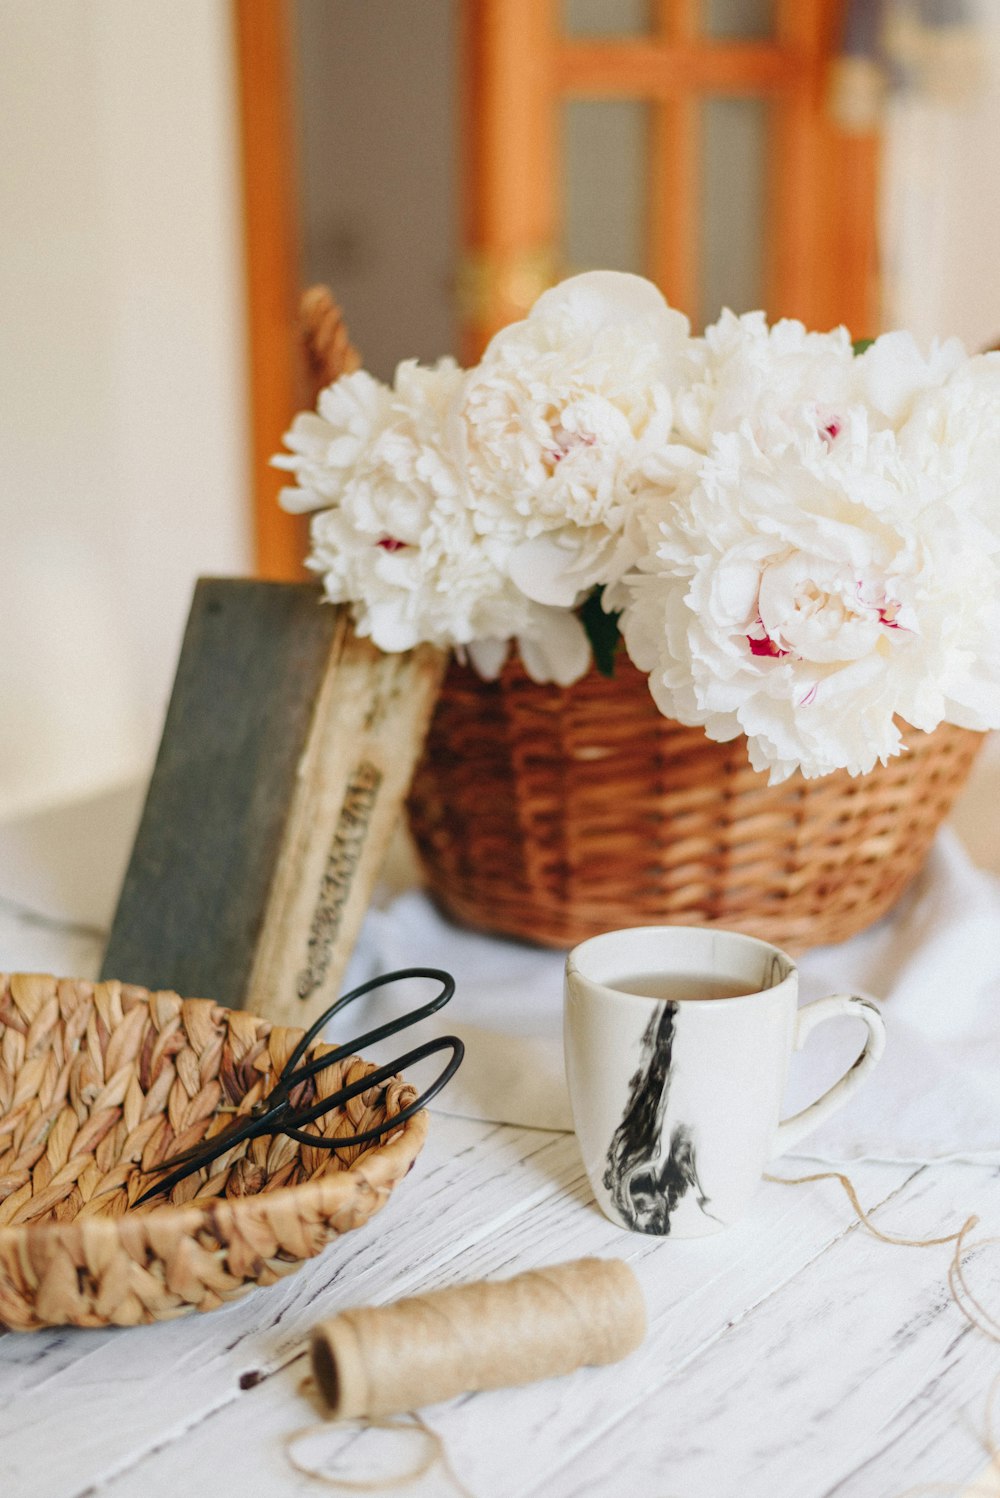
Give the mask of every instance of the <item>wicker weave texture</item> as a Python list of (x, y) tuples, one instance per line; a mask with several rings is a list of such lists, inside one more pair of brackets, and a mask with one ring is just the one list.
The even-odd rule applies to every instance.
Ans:
[(621, 658), (612, 681), (594, 671), (569, 689), (537, 685), (512, 661), (495, 683), (482, 682), (468, 667), (452, 664), (409, 799), (410, 823), (433, 894), (453, 918), (475, 927), (562, 948), (611, 928), (657, 923), (720, 924), (762, 937), (794, 952), (850, 937), (886, 912), (920, 868), (938, 826), (967, 776), (983, 736), (945, 724), (931, 734), (906, 731), (907, 753), (861, 778), (839, 773), (810, 782), (797, 775), (775, 788), (749, 766), (744, 739), (720, 745), (659, 715), (642, 674)]
[[(0, 1324), (19, 1331), (55, 1324), (132, 1325), (217, 1307), (253, 1286), (271, 1284), (320, 1251), (335, 1235), (364, 1224), (411, 1166), (426, 1136), (426, 1113), (419, 1113), (382, 1141), (333, 1153), (276, 1135), (240, 1144), (205, 1171), (177, 1184), (168, 1201), (130, 1209), (153, 1179), (141, 1171), (215, 1132), (266, 1094), (302, 1034), (214, 1004), (111, 982), (95, 984), (35, 975), (0, 976)], [(346, 1138), (398, 1114), (417, 1094), (398, 1077), (326, 1115), (311, 1127)], [(371, 1072), (372, 1063), (347, 1057), (303, 1085), (295, 1102), (303, 1105)], [(332, 1049), (318, 1042), (310, 1056)]]

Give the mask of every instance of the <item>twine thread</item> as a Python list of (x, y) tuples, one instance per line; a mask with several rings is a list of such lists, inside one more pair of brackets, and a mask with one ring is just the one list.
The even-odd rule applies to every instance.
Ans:
[(972, 1290), (965, 1275), (964, 1260), (968, 1252), (1000, 1243), (1000, 1238), (988, 1238), (967, 1247), (965, 1238), (981, 1221), (975, 1214), (970, 1215), (958, 1230), (950, 1234), (930, 1238), (916, 1239), (885, 1233), (875, 1225), (870, 1216), (862, 1207), (855, 1188), (849, 1177), (839, 1171), (825, 1171), (794, 1178), (765, 1175), (764, 1179), (773, 1183), (795, 1186), (826, 1180), (836, 1180), (841, 1184), (859, 1220), (866, 1230), (879, 1240), (894, 1246), (927, 1248), (954, 1243), (955, 1247), (948, 1271), (948, 1283), (951, 1296), (959, 1310), (970, 1324), (994, 1341), (1000, 1344), (1000, 1320), (982, 1304)]
[(417, 1411), (409, 1411), (408, 1418), (376, 1419), (363, 1418), (353, 1422), (359, 1431), (374, 1430), (401, 1432), (415, 1431), (425, 1438), (426, 1448), (424, 1455), (411, 1469), (384, 1479), (371, 1479), (339, 1477), (320, 1466), (309, 1465), (297, 1455), (296, 1446), (301, 1441), (321, 1435), (333, 1435), (329, 1421), (318, 1422), (290, 1433), (285, 1439), (286, 1457), (296, 1471), (337, 1491), (367, 1494), (381, 1492), (387, 1487), (400, 1488), (416, 1483), (437, 1465), (442, 1465), (461, 1498), (476, 1498), (456, 1474), (442, 1436), (429, 1425)]
[[(920, 1239), (885, 1233), (877, 1227), (862, 1206), (853, 1183), (846, 1174), (836, 1171), (826, 1171), (793, 1178), (765, 1175), (764, 1179), (773, 1183), (795, 1186), (834, 1179), (841, 1184), (860, 1223), (874, 1237), (893, 1246), (926, 1248), (955, 1244), (947, 1275), (951, 1298), (967, 1321), (975, 1328), (995, 1342), (1000, 1343), (1000, 1320), (982, 1304), (969, 1285), (963, 1263), (968, 1252), (1000, 1243), (1000, 1238), (992, 1237), (967, 1246), (967, 1237), (981, 1221), (977, 1215), (970, 1214), (958, 1230), (950, 1234)], [(998, 1488), (984, 1489), (978, 1485), (971, 1487), (964, 1483), (934, 1482), (910, 1487), (898, 1498), (930, 1498), (934, 1495), (950, 1498), (993, 1498)], [(983, 1446), (992, 1468), (1000, 1474), (1000, 1452), (993, 1431), (993, 1407), (1000, 1382), (999, 1376), (993, 1383), (987, 1398)]]

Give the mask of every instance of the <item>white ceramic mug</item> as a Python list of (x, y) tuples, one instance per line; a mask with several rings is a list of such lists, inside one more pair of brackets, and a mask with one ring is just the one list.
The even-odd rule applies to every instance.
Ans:
[[(844, 994), (823, 998), (798, 1009), (798, 972), (788, 956), (765, 942), (733, 932), (708, 928), (665, 926), (619, 930), (584, 941), (569, 954), (566, 968), (564, 1034), (567, 1077), (577, 1136), (596, 1199), (608, 1218), (632, 1230), (678, 1237), (701, 1237), (733, 1222), (741, 1215), (769, 1160), (791, 1148), (852, 1095), (874, 1068), (884, 1048), (885, 1026), (877, 1008), (864, 997)], [(864, 1048), (848, 1072), (808, 1108), (781, 1122), (780, 1113), (790, 1057), (819, 1023), (845, 1013), (855, 1015), (868, 1028)]]

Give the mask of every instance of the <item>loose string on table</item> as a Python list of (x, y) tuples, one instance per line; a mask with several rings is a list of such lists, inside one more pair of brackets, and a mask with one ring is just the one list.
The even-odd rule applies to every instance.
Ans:
[[(390, 1488), (408, 1487), (419, 1481), (438, 1465), (443, 1468), (460, 1498), (476, 1498), (463, 1483), (454, 1469), (442, 1436), (425, 1421), (418, 1411), (410, 1411), (407, 1415), (388, 1418), (365, 1418), (332, 1426), (329, 1421), (317, 1422), (294, 1431), (285, 1437), (286, 1456), (291, 1466), (299, 1473), (337, 1491), (364, 1494), (375, 1494)], [(369, 1430), (412, 1433), (421, 1437), (425, 1446), (424, 1454), (416, 1460), (412, 1467), (390, 1477), (370, 1479), (341, 1476), (304, 1461), (295, 1449), (299, 1443), (319, 1437), (342, 1436), (351, 1426), (361, 1434)], [(315, 1390), (315, 1380), (309, 1375), (301, 1381), (300, 1392), (309, 1393)]]
[(1000, 1320), (982, 1304), (971, 1288), (966, 1277), (964, 1263), (967, 1253), (1000, 1243), (1000, 1238), (993, 1237), (967, 1245), (968, 1234), (981, 1222), (977, 1215), (970, 1215), (958, 1230), (946, 1235), (918, 1239), (885, 1233), (875, 1225), (870, 1216), (862, 1207), (853, 1183), (847, 1175), (838, 1171), (825, 1171), (794, 1178), (767, 1175), (763, 1178), (770, 1182), (792, 1186), (804, 1185), (825, 1180), (836, 1180), (841, 1184), (862, 1226), (877, 1239), (894, 1246), (926, 1248), (951, 1244), (955, 1245), (947, 1276), (950, 1293), (956, 1305), (969, 1323), (994, 1341), (1000, 1344)]
[[(964, 1265), (967, 1253), (1000, 1243), (1000, 1238), (992, 1237), (970, 1244), (967, 1237), (980, 1224), (979, 1216), (971, 1213), (954, 1233), (926, 1238), (913, 1238), (882, 1232), (861, 1204), (854, 1184), (846, 1174), (838, 1171), (823, 1171), (793, 1178), (765, 1175), (765, 1181), (794, 1186), (835, 1179), (842, 1186), (861, 1225), (875, 1238), (892, 1246), (926, 1248), (954, 1244), (954, 1251), (949, 1265), (947, 1277), (951, 1298), (969, 1323), (993, 1341), (1000, 1344), (1000, 1320), (982, 1304), (968, 1283)], [(897, 1498), (995, 1498), (1000, 1488), (993, 1484), (989, 1489), (964, 1483), (932, 1482), (909, 1488)], [(993, 1383), (987, 1398), (983, 1447), (992, 1469), (1000, 1476), (1000, 1451), (993, 1431), (993, 1409), (1000, 1382), (999, 1376)]]

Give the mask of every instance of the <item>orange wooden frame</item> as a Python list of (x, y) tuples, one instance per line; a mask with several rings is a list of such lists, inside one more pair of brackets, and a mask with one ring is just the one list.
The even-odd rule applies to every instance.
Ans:
[(291, 9), (289, 0), (233, 0), (234, 35), (239, 98), (246, 256), (246, 279), (254, 531), (257, 572), (265, 578), (292, 579), (304, 576), (303, 561), (308, 543), (306, 522), (281, 510), (276, 499), (284, 478), (269, 462), (304, 395), (297, 307), (300, 285), (292, 112), (291, 49)]
[(548, 0), (463, 0), (461, 12), (460, 59), (463, 246), (467, 262), (462, 354), (466, 363), (475, 362), (491, 333), (522, 314), (554, 275), (548, 253), (555, 240), (558, 200), (556, 171), (558, 150), (554, 109), (555, 12)]

